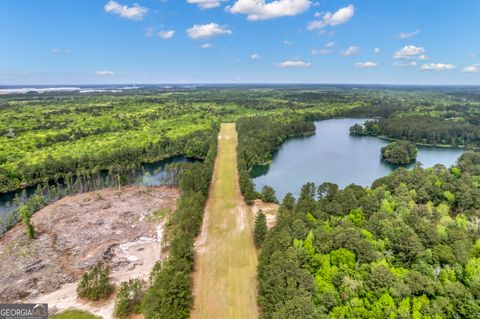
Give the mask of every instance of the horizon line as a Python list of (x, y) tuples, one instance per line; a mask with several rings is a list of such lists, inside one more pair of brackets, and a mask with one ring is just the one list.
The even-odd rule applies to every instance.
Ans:
[(298, 85), (304, 85), (308, 86), (317, 85), (329, 86), (336, 85), (347, 85), (352, 86), (356, 85), (363, 86), (397, 86), (442, 87), (480, 87), (480, 84), (445, 84), (435, 83), (431, 84), (413, 83), (368, 83), (330, 82), (170, 82), (146, 83), (124, 82), (118, 83), (67, 83), (63, 84), (55, 83), (39, 84), (41, 83), (31, 84), (0, 84), (0, 87), (24, 87), (26, 88), (38, 86), (63, 87), (88, 86), (102, 86), (100, 85), (111, 86), (119, 85), (128, 86), (145, 86), (162, 85), (166, 86), (171, 85), (228, 85), (252, 85), (250, 86), (259, 85), (276, 85), (274, 86), (283, 85), (289, 86)]

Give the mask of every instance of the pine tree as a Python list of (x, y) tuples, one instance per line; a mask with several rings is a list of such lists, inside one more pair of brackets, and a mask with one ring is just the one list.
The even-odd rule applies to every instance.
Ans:
[(98, 300), (107, 297), (110, 293), (112, 289), (112, 286), (109, 281), (109, 276), (111, 271), (110, 267), (99, 262), (90, 270), (83, 275), (82, 278), (77, 287), (77, 293), (80, 297), (85, 298), (92, 300)]
[(265, 185), (262, 189), (261, 197), (264, 202), (277, 203), (278, 203), (278, 201), (276, 197), (275, 191), (272, 187)]
[(260, 210), (257, 214), (255, 223), (254, 236), (254, 241), (257, 248), (261, 245), (265, 238), (266, 234), (268, 230), (266, 221), (266, 217), (262, 210)]
[(131, 279), (128, 281), (122, 282), (119, 287), (116, 294), (116, 298), (114, 308), (114, 316), (117, 318), (123, 318), (127, 316), (132, 313), (139, 313), (140, 309), (140, 305), (144, 294), (142, 281), (139, 279)]
[(25, 227), (25, 232), (28, 238), (30, 239), (34, 239), (35, 237), (35, 231), (32, 223), (31, 222), (32, 212), (30, 208), (26, 205), (22, 205), (19, 210), (19, 215), (20, 215)]

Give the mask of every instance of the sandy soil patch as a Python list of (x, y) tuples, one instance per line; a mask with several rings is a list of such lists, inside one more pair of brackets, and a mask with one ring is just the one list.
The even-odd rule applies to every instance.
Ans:
[(263, 202), (262, 200), (258, 199), (257, 198), (252, 206), (252, 212), (255, 218), (260, 209), (261, 210), (262, 210), (266, 217), (268, 230), (269, 229), (271, 229), (276, 224), (279, 206), (278, 204), (270, 203)]
[(0, 302), (14, 302), (27, 301), (48, 302), (52, 308), (62, 310), (72, 307), (89, 311), (110, 318), (113, 307), (113, 300), (103, 305), (93, 305), (77, 300), (75, 291), (77, 282), (83, 273), (100, 260), (112, 266), (112, 282), (118, 283), (134, 277), (147, 278), (152, 267), (162, 256), (160, 241), (163, 236), (163, 221), (154, 221), (151, 217), (151, 213), (159, 209), (166, 209), (174, 211), (179, 194), (175, 188), (161, 187), (141, 187), (129, 186), (119, 189), (110, 189), (70, 196), (44, 208), (33, 216), (33, 222), (37, 230), (37, 239), (29, 242), (23, 233), (23, 226), (19, 225), (8, 232), (0, 239)]

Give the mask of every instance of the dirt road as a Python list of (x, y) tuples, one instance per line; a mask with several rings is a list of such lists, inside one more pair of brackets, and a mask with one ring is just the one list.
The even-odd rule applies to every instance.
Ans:
[(201, 234), (197, 240), (196, 247), (196, 261), (194, 277), (194, 307), (191, 317), (195, 319), (212, 318), (233, 318), (237, 319), (248, 318), (258, 318), (258, 312), (256, 302), (257, 283), (256, 278), (257, 254), (253, 241), (252, 231), (253, 227), (253, 217), (248, 206), (244, 202), (239, 189), (236, 152), (237, 138), (235, 124), (229, 123), (221, 125), (219, 137), (219, 149), (215, 164), (215, 169), (210, 191), (210, 197), (207, 203)]

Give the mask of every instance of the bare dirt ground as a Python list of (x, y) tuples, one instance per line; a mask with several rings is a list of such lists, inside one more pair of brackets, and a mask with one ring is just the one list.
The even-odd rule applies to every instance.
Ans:
[(194, 279), (194, 308), (190, 317), (195, 319), (212, 318), (233, 318), (237, 319), (248, 318), (258, 318), (258, 311), (256, 303), (257, 284), (256, 277), (257, 254), (253, 241), (253, 216), (248, 206), (244, 202), (239, 188), (238, 179), (236, 150), (237, 142), (237, 136), (234, 124), (222, 124), (219, 137), (219, 150), (215, 164), (214, 174), (210, 190), (210, 196), (206, 206), (201, 233), (197, 239), (195, 246), (196, 252)]
[(256, 217), (257, 213), (261, 210), (262, 210), (266, 217), (268, 230), (269, 229), (271, 229), (276, 223), (279, 206), (278, 204), (270, 203), (263, 202), (262, 200), (258, 199), (257, 198), (252, 206), (252, 212), (254, 217)]
[(100, 260), (112, 266), (111, 282), (118, 283), (135, 277), (147, 278), (152, 267), (162, 256), (160, 241), (162, 240), (164, 220), (153, 220), (151, 213), (160, 209), (174, 211), (179, 194), (175, 188), (161, 187), (141, 187), (129, 186), (119, 189), (109, 189), (67, 197), (37, 212), (32, 219), (37, 231), (37, 238), (29, 242), (24, 235), (22, 225), (18, 225), (3, 236), (0, 240), (0, 302), (48, 302), (51, 308), (59, 310), (74, 308), (89, 311), (107, 318), (111, 317), (113, 306), (113, 298), (101, 304), (93, 304), (78, 300), (75, 290), (77, 282), (83, 273)]

